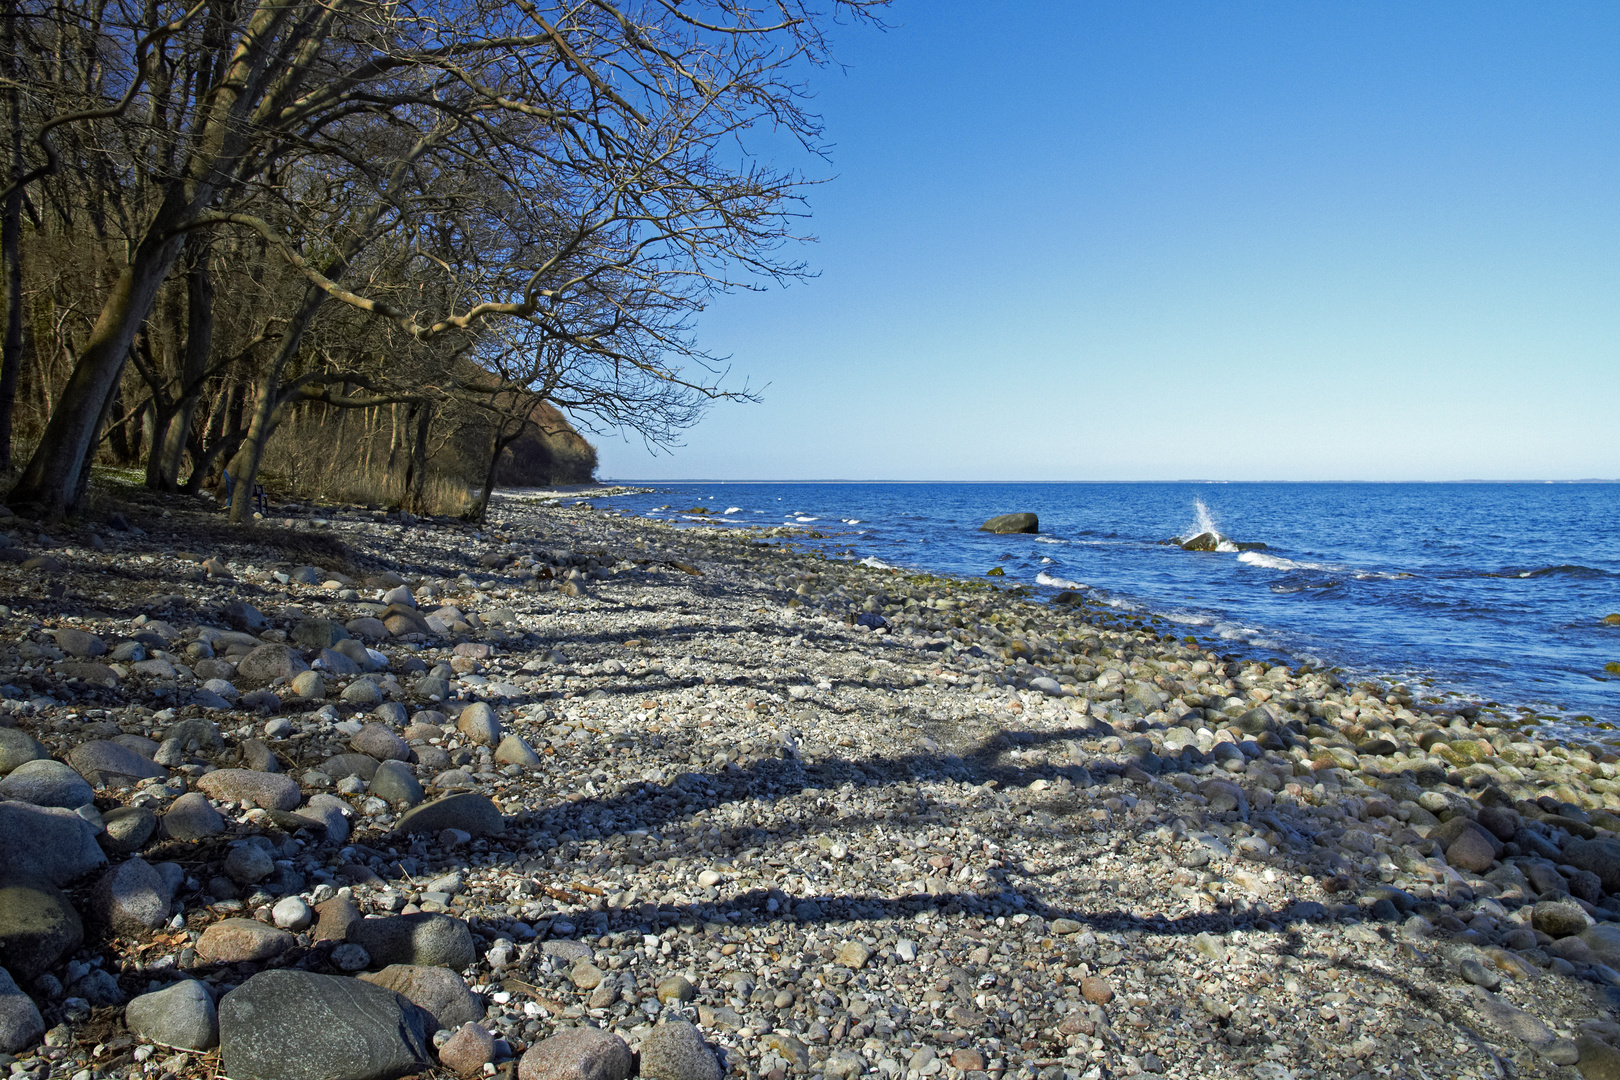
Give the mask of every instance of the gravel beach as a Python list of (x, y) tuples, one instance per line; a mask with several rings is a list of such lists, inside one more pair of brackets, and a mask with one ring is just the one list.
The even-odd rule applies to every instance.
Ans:
[(68, 531), (9, 517), (0, 526), (0, 1061), (17, 1080), (229, 1076), (236, 1080), (382, 1080), (427, 1072), (543, 1080), (786, 1080), (1077, 1080), (1107, 1077), (1620, 1077), (1620, 770), (1605, 748), (1548, 742), (1510, 716), (1389, 686), (1343, 685), (1332, 672), (1234, 661), (1085, 600), (865, 566), (799, 549), (793, 529), (682, 528), (618, 514), (608, 493), (498, 496), (483, 527), (352, 508), (279, 507), (253, 532), (234, 532), (191, 500), (136, 499)]

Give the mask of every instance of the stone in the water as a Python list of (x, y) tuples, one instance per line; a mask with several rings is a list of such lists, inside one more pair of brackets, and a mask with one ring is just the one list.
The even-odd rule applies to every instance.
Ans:
[(124, 1020), (130, 1031), (149, 1042), (184, 1050), (208, 1050), (217, 1045), (219, 1034), (218, 1014), (213, 999), (200, 981), (188, 979), (161, 990), (136, 997), (126, 1005)]
[(1025, 512), (995, 516), (986, 521), (978, 530), (999, 534), (1038, 533), (1038, 518), (1036, 514)]
[(0, 1052), (14, 1054), (35, 1046), (46, 1033), (43, 1019), (33, 1000), (19, 988), (4, 968), (0, 968)]
[(0, 781), (0, 797), (18, 800), (36, 805), (73, 809), (94, 801), (94, 790), (78, 772), (61, 762), (46, 757), (21, 763)]
[(392, 964), (377, 972), (358, 976), (363, 980), (400, 994), (434, 1017), (435, 1029), (456, 1029), (467, 1023), (480, 1020), (486, 1015), (482, 999), (471, 991), (459, 974), (444, 967), (409, 964)]
[(657, 1026), (642, 1042), (640, 1057), (640, 1075), (651, 1080), (720, 1080), (721, 1072), (719, 1064), (694, 1025), (683, 1021), (672, 1021)]
[(231, 918), (209, 926), (199, 938), (195, 946), (197, 954), (204, 959), (219, 963), (232, 963), (267, 960), (280, 955), (296, 943), (294, 936), (288, 932), (251, 919)]
[(519, 1064), (518, 1080), (626, 1080), (635, 1064), (632, 1053), (622, 1039), (612, 1033), (589, 1027), (580, 1027), (562, 1031), (534, 1045), (523, 1056)]
[(422, 912), (413, 914), (361, 920), (350, 926), (347, 939), (364, 947), (376, 966), (400, 964), (447, 967), (459, 971), (471, 966), (476, 958), (471, 932), (465, 922), (442, 914)]
[(132, 858), (107, 870), (92, 893), (92, 906), (97, 916), (119, 934), (135, 935), (161, 926), (168, 918), (172, 889), (155, 867), (139, 858)]
[(221, 769), (197, 778), (196, 786), (210, 797), (218, 800), (238, 802), (250, 800), (259, 807), (289, 811), (295, 809), (301, 801), (301, 795), (297, 782), (285, 775), (241, 769)]
[(82, 921), (67, 897), (48, 881), (12, 879), (9, 875), (0, 884), (0, 960), (14, 977), (28, 984), (77, 949), (83, 941)]
[(385, 1080), (424, 1071), (431, 1065), (425, 1015), (397, 993), (354, 979), (322, 975), (295, 969), (262, 971), (225, 995), (219, 1006), (220, 1040), (223, 1072), (234, 1080)]
[(55, 807), (37, 807), (22, 801), (0, 801), (0, 867), (6, 867), (7, 878), (43, 878), (58, 886), (62, 886), (107, 863), (106, 855), (97, 841), (99, 829), (70, 809)]
[(488, 797), (481, 794), (468, 792), (455, 794), (414, 807), (401, 816), (393, 831), (400, 834), (435, 833), (448, 828), (460, 829), (475, 838), (501, 834), (504, 830), (504, 822), (498, 809)]

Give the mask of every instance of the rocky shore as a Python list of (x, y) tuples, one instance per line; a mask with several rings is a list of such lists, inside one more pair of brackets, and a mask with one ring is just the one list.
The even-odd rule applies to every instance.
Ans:
[(16, 1080), (231, 1077), (235, 1080), (376, 1080), (432, 1072), (526, 1080), (787, 1080), (1077, 1080), (1107, 1077), (1620, 1077), (1620, 762), (1604, 748), (1547, 742), (1510, 717), (1309, 670), (1237, 662), (1082, 602), (829, 560), (795, 548), (791, 532), (676, 528), (581, 503), (504, 496), (483, 528), (354, 509), (278, 507), (259, 530), (236, 534), (184, 499), (137, 501), (68, 529), (0, 519), (0, 1062)]

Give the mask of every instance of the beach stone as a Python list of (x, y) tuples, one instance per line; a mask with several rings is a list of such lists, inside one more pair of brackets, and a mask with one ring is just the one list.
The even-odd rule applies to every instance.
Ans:
[(394, 992), (355, 979), (323, 975), (290, 968), (260, 972), (224, 996), (218, 1008), (223, 1072), (234, 1080), (386, 1080), (427, 1070), (431, 1063), (425, 1015)]
[(1583, 1080), (1620, 1080), (1620, 1051), (1594, 1036), (1589, 1034), (1581, 1034), (1574, 1040), (1578, 1055), (1578, 1067)]
[(314, 912), (304, 900), (297, 896), (287, 896), (277, 902), (271, 909), (272, 922), (279, 928), (295, 933), (305, 930), (314, 922)]
[(68, 808), (43, 807), (12, 800), (0, 801), (0, 867), (6, 867), (7, 877), (44, 879), (60, 887), (104, 865), (108, 859), (97, 841), (100, 829)]
[(382, 696), (377, 684), (370, 679), (362, 677), (354, 680), (348, 684), (340, 694), (340, 699), (347, 704), (363, 707), (376, 705), (381, 702)]
[(24, 801), (39, 806), (63, 807), (73, 809), (94, 801), (94, 790), (81, 775), (64, 763), (48, 758), (41, 758), (21, 764), (0, 780), (0, 797)]
[(349, 837), (350, 829), (348, 818), (353, 809), (345, 800), (333, 795), (320, 793), (310, 797), (306, 806), (299, 811), (304, 816), (324, 824), (327, 831), (327, 841), (340, 844)]
[(1605, 839), (1586, 840), (1574, 839), (1564, 848), (1563, 860), (1578, 869), (1596, 874), (1601, 881), (1604, 892), (1620, 894), (1620, 841)]
[(383, 621), (374, 617), (362, 617), (351, 620), (345, 624), (346, 629), (356, 638), (372, 641), (382, 641), (392, 637), (392, 633)]
[(858, 970), (864, 967), (872, 955), (870, 948), (860, 941), (845, 941), (837, 950), (834, 959), (835, 963), (854, 970)]
[(474, 838), (501, 834), (504, 830), (504, 823), (499, 810), (486, 795), (468, 792), (454, 794), (414, 807), (401, 816), (393, 831), (400, 834), (436, 833), (449, 828), (460, 829)]
[(482, 999), (471, 991), (460, 975), (446, 967), (411, 964), (392, 964), (379, 971), (358, 976), (363, 980), (396, 992), (434, 1017), (435, 1029), (456, 1029), (465, 1024), (483, 1019), (485, 1010)]
[(240, 918), (229, 918), (208, 927), (195, 944), (196, 953), (205, 960), (220, 963), (254, 962), (268, 960), (280, 955), (296, 943), (294, 936), (288, 932), (252, 919)]
[(173, 724), (163, 732), (163, 742), (178, 741), (182, 749), (189, 752), (203, 752), (223, 750), (224, 741), (215, 722), (202, 718), (191, 718)]
[[(627, 1080), (634, 1066), (634, 1058), (627, 1044), (616, 1034), (589, 1027), (580, 1027), (562, 1031), (536, 1044), (527, 1051), (519, 1061), (518, 1080)], [(647, 1075), (644, 1062), (643, 1073)]]
[(65, 652), (72, 656), (82, 659), (86, 659), (103, 655), (107, 651), (105, 643), (98, 635), (71, 628), (64, 628), (53, 631), (57, 645)]
[(651, 1080), (720, 1080), (721, 1072), (718, 1062), (694, 1025), (683, 1021), (672, 1021), (658, 1025), (643, 1040), (640, 1053), (640, 1075)]
[(111, 868), (101, 878), (91, 896), (91, 908), (99, 919), (108, 924), (115, 933), (132, 936), (159, 927), (167, 920), (173, 890), (156, 868), (140, 858), (131, 858)]
[(289, 636), (293, 642), (306, 648), (314, 649), (329, 648), (349, 637), (349, 633), (342, 624), (330, 619), (304, 619), (295, 625)]
[(368, 755), (356, 753), (338, 754), (326, 760), (320, 769), (334, 779), (341, 779), (348, 776), (357, 776), (369, 782), (375, 775), (380, 762)]
[(158, 822), (156, 814), (146, 807), (126, 806), (109, 811), (103, 815), (104, 832), (99, 839), (105, 851), (114, 855), (129, 854), (139, 850), (155, 833)]
[(0, 1052), (14, 1054), (32, 1048), (43, 1038), (45, 1031), (43, 1019), (33, 1000), (19, 988), (4, 968), (0, 968)]
[(429, 701), (444, 701), (449, 695), (449, 682), (443, 677), (429, 675), (418, 679), (412, 684), (412, 692), (419, 698)]
[(469, 1022), (461, 1026), (439, 1050), (440, 1063), (464, 1076), (481, 1075), (485, 1064), (494, 1060), (496, 1049), (494, 1035), (478, 1024)]
[(244, 601), (236, 600), (225, 605), (222, 612), (224, 620), (239, 631), (257, 635), (270, 628), (270, 620), (254, 606)]
[[(827, 1080), (853, 1080), (865, 1071), (866, 1063), (860, 1054), (847, 1050), (838, 1050), (829, 1054), (823, 1064), (823, 1073)], [(981, 1054), (979, 1070), (983, 1068)], [(957, 1054), (966, 1053), (958, 1050)]]
[(457, 730), (475, 743), (495, 748), (501, 742), (502, 736), (501, 726), (491, 706), (483, 702), (475, 702), (462, 710), (457, 719)]
[(367, 724), (350, 739), (350, 747), (381, 762), (390, 760), (408, 761), (411, 755), (411, 749), (408, 743), (392, 730), (381, 723), (372, 722)]
[(297, 652), (285, 645), (277, 643), (267, 643), (254, 649), (238, 661), (237, 667), (236, 682), (254, 688), (266, 686), (278, 679), (290, 679), (303, 671), (308, 670), (308, 666)]
[(219, 1037), (218, 1013), (212, 997), (202, 983), (194, 979), (186, 979), (164, 989), (135, 997), (126, 1005), (124, 1020), (131, 1032), (150, 1042), (183, 1050), (208, 1050), (217, 1045)]
[(1534, 929), (1556, 939), (1582, 934), (1590, 924), (1589, 918), (1583, 910), (1573, 903), (1543, 901), (1535, 904), (1532, 914), (1532, 925)]
[(991, 518), (978, 528), (982, 531), (1000, 534), (1031, 533), (1038, 533), (1038, 516), (1033, 513), (1024, 512), (1001, 515)]
[(1081, 979), (1080, 984), (1081, 994), (1086, 1000), (1098, 1005), (1105, 1005), (1113, 1000), (1114, 992), (1110, 985), (1105, 979), (1095, 976), (1089, 976)]
[(351, 899), (339, 896), (316, 905), (315, 908), (318, 918), (312, 937), (317, 941), (325, 940), (346, 941), (353, 926), (362, 920), (363, 916)]
[(457, 971), (470, 967), (477, 960), (471, 934), (466, 922), (443, 914), (420, 912), (415, 914), (360, 920), (349, 927), (348, 940), (364, 947), (376, 966), (399, 964), (447, 967)]
[(224, 819), (201, 792), (193, 791), (180, 796), (172, 802), (162, 818), (164, 833), (173, 840), (193, 841), (220, 834), (224, 831)]
[(1468, 1000), (1477, 1015), (1491, 1028), (1527, 1043), (1538, 1045), (1550, 1042), (1555, 1036), (1551, 1029), (1539, 1019), (1528, 1013), (1511, 1005), (1479, 986), (1470, 986)]
[(1469, 827), (1460, 830), (1457, 836), (1445, 848), (1446, 862), (1452, 866), (1475, 873), (1483, 873), (1489, 870), (1501, 850), (1500, 842), (1479, 826), (1469, 823)]
[(1506, 842), (1512, 840), (1522, 826), (1522, 818), (1517, 812), (1508, 807), (1494, 806), (1481, 807), (1476, 823), (1501, 841)]
[(498, 762), (517, 765), (527, 768), (537, 767), (541, 762), (540, 757), (523, 738), (515, 734), (507, 734), (500, 742), (494, 753), (494, 759)]
[(93, 784), (102, 776), (128, 777), (138, 779), (167, 777), (168, 773), (166, 769), (131, 749), (116, 742), (96, 740), (77, 745), (68, 753), (68, 762), (83, 776)]
[(25, 762), (50, 758), (50, 752), (47, 748), (25, 732), (15, 728), (0, 727), (0, 775), (7, 775)]
[(248, 800), (263, 808), (289, 811), (295, 809), (302, 800), (298, 784), (288, 776), (242, 769), (222, 769), (203, 775), (196, 780), (196, 787), (215, 800), (237, 802)]
[(339, 647), (321, 650), (315, 663), (324, 671), (336, 677), (343, 677), (357, 675), (367, 669), (358, 661), (345, 649), (340, 647), (346, 644), (352, 644), (363, 653), (365, 646), (351, 640), (338, 643)]
[(78, 948), (83, 940), (83, 923), (68, 897), (48, 881), (17, 879), (8, 874), (0, 883), (0, 961), (15, 978), (30, 983)]
[(307, 670), (294, 675), (288, 684), (291, 692), (300, 698), (310, 701), (323, 701), (328, 693), (325, 681), (319, 671)]
[(656, 988), (656, 996), (660, 1002), (683, 1005), (693, 1000), (697, 994), (695, 986), (682, 975), (673, 975), (659, 982)]
[(581, 960), (574, 962), (568, 972), (568, 978), (577, 989), (584, 990), (593, 990), (600, 986), (606, 976), (602, 970), (588, 960)]
[(226, 875), (236, 882), (246, 885), (254, 884), (270, 876), (275, 870), (275, 863), (270, 853), (256, 844), (242, 843), (231, 848), (224, 861), (223, 868)]
[(413, 807), (421, 803), (424, 797), (422, 786), (408, 764), (399, 760), (388, 760), (378, 766), (370, 782), (369, 793), (395, 806)]

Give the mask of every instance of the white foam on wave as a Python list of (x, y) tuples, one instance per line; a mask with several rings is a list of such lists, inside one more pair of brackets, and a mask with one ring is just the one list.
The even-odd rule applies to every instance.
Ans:
[(881, 560), (873, 556), (869, 556), (859, 561), (859, 565), (865, 566), (877, 569), (888, 570), (896, 569), (898, 568)]
[(1298, 561), (1257, 551), (1244, 551), (1238, 557), (1238, 561), (1249, 565), (1278, 570), (1312, 570), (1329, 572), (1342, 569), (1330, 564)]
[(857, 525), (863, 523), (861, 519), (840, 519), (844, 524), (853, 525)]
[(728, 508), (723, 512), (727, 515), (729, 515), (743, 512), (743, 508), (734, 506)]
[(793, 519), (799, 523), (808, 523), (820, 520), (819, 517), (813, 516), (797, 516)]
[(1172, 610), (1161, 615), (1167, 620), (1181, 625), (1204, 626), (1212, 625), (1215, 621), (1213, 617), (1196, 613), (1177, 610)]
[(1058, 538), (1037, 535), (1034, 542), (1052, 544), (1068, 544), (1070, 541)]
[(1229, 540), (1223, 539), (1216, 544), (1215, 551), (1221, 553), (1232, 553), (1240, 550), (1235, 543)]
[(1041, 585), (1063, 589), (1074, 590), (1088, 589), (1087, 585), (1040, 571), (1036, 577), (1036, 582)]

